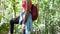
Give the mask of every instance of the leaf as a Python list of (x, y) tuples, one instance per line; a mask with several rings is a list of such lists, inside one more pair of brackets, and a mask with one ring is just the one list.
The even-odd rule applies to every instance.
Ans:
[(13, 2), (14, 6), (15, 5), (19, 4), (19, 2)]
[(16, 2), (16, 4), (19, 4), (19, 2)]
[(0, 15), (0, 19), (4, 16)]

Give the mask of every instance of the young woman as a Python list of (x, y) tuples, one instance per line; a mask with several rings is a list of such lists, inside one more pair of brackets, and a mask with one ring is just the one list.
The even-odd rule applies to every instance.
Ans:
[(10, 33), (13, 34), (14, 24), (22, 24), (22, 30), (25, 30), (25, 34), (30, 34), (29, 31), (33, 31), (32, 22), (32, 15), (30, 13), (32, 5), (31, 0), (24, 0), (22, 4), (22, 7), (23, 11), (20, 15), (19, 17), (14, 18), (10, 20)]

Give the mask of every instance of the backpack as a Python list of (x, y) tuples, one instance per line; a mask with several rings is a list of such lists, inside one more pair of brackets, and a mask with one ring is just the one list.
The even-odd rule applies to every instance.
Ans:
[(31, 15), (32, 13), (32, 19), (33, 21), (37, 19), (38, 15), (38, 11), (37, 7), (32, 4), (31, 12), (32, 10)]

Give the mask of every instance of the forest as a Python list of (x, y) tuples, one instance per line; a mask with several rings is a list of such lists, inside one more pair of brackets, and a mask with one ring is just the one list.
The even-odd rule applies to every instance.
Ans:
[[(33, 21), (33, 24), (34, 32), (30, 34), (60, 34), (60, 0), (31, 0), (32, 2), (32, 4), (36, 5), (37, 3), (38, 8), (37, 6), (38, 10), (38, 16), (37, 20)], [(15, 17), (20, 15), (21, 11), (22, 13), (22, 9), (21, 5), (23, 1), (24, 0), (0, 0), (0, 34), (10, 34), (10, 20)], [(14, 24), (14, 34), (22, 34), (22, 28), (20, 27), (23, 27), (19, 24)]]

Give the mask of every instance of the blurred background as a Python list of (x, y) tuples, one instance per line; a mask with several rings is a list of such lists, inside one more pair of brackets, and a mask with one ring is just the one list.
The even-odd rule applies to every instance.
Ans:
[[(38, 14), (39, 12), (38, 16), (37, 20), (36, 20), (33, 22), (34, 32), (30, 34), (60, 34), (60, 0), (32, 0), (32, 2), (35, 6), (36, 3), (38, 7)], [(19, 16), (22, 11), (21, 2), (22, 4), (23, 0), (0, 0), (0, 34), (10, 34), (10, 20), (16, 16)], [(14, 34), (22, 34), (22, 32), (21, 25), (19, 24), (15, 24), (14, 27)]]

